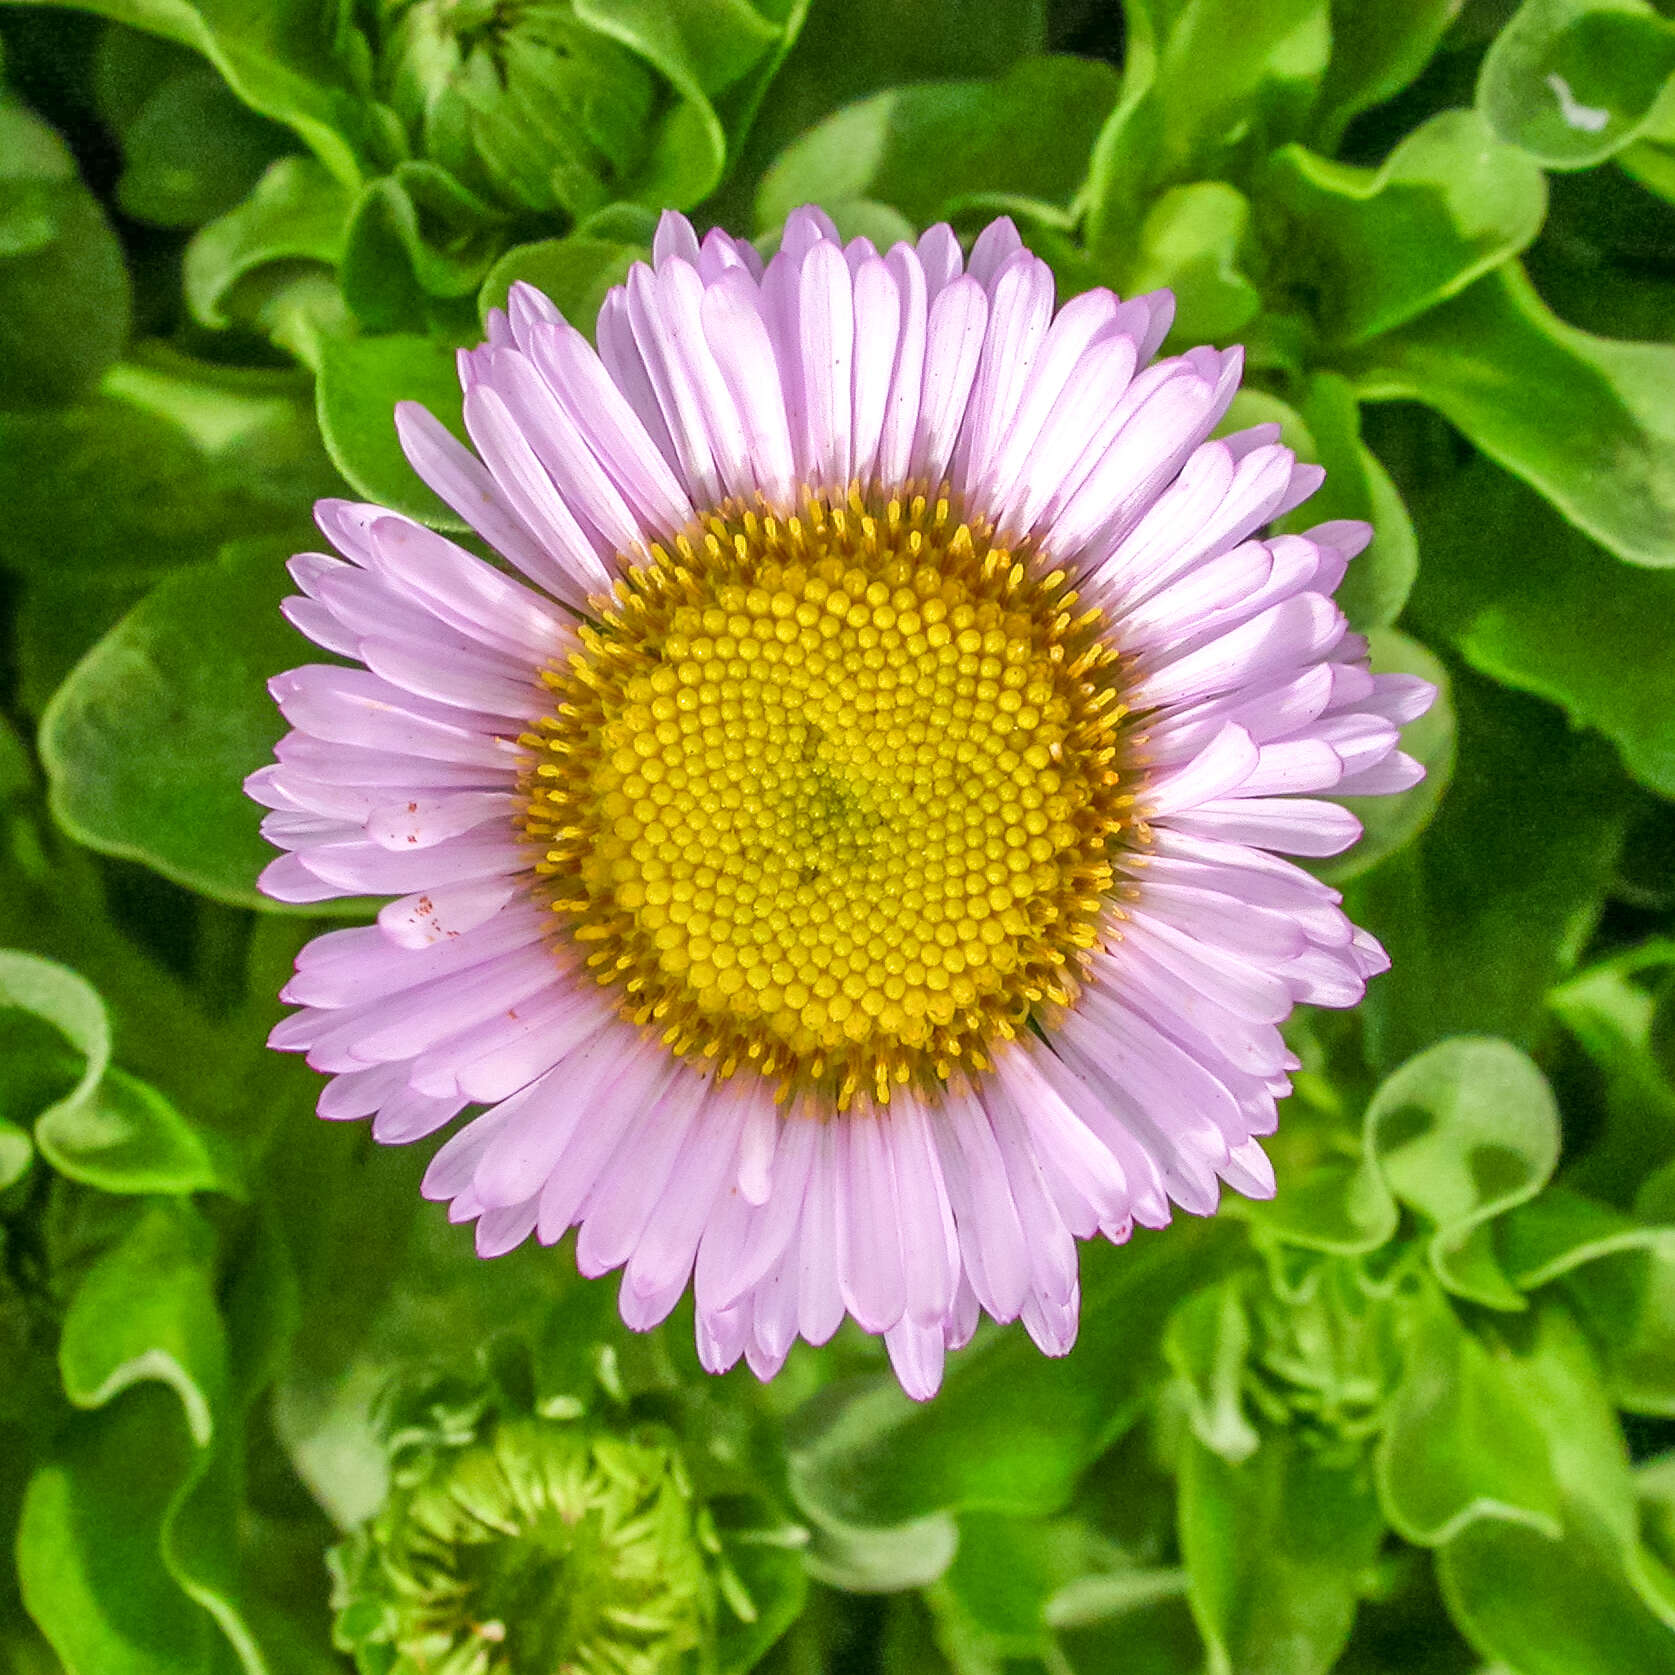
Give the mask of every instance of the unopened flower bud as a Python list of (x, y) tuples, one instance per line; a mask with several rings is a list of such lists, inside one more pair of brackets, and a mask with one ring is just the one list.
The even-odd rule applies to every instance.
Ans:
[(429, 1437), (400, 1437), (392, 1493), (380, 1513), (333, 1554), (338, 1641), (366, 1675), (658, 1675), (696, 1665), (715, 1616), (714, 1554), (718, 1546), (672, 1433), (646, 1424), (617, 1430), (595, 1420), (488, 1415), (474, 1437), (439, 1428)]
[(380, 67), (381, 92), (405, 124), (417, 154), (447, 169), (466, 186), (511, 213), (576, 217), (612, 201), (646, 155), (660, 86), (654, 71), (626, 48), (580, 21), (567, 0), (394, 0), (386, 9)]

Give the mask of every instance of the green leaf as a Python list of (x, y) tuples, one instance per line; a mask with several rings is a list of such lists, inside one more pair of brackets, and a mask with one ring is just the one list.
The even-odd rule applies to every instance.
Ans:
[(1514, 1206), (1529, 1201), (1550, 1178), (1559, 1154), (1558, 1111), (1544, 1076), (1524, 1054), (1502, 1040), (1459, 1038), (1440, 1042), (1386, 1078), (1366, 1111), (1367, 1146), (1393, 1194), (1434, 1228), (1427, 1246), (1431, 1268), (1450, 1293), (1492, 1308), (1519, 1309), (1525, 1305), (1497, 1260), (1488, 1223)]
[(78, 590), (77, 616), (95, 620), (95, 601), (80, 589), (142, 586), (158, 576), (211, 559), (225, 541), (236, 537), (305, 530), (308, 501), (342, 487), (320, 445), (300, 374), (219, 369), (149, 345), (141, 356), (108, 370), (97, 398), (75, 407), (40, 413), (0, 414), (0, 476), (9, 512), (0, 530), (0, 563), (49, 583), (73, 583)]
[(752, 1540), (723, 1531), (722, 1540), (725, 1559), (750, 1600), (755, 1616), (745, 1621), (726, 1612), (717, 1636), (716, 1675), (742, 1675), (755, 1667), (802, 1613), (808, 1592), (809, 1577), (801, 1551), (780, 1540)]
[(1085, 1246), (1081, 1329), (1077, 1348), (1061, 1362), (1043, 1358), (1018, 1327), (998, 1332), (950, 1361), (943, 1389), (932, 1404), (913, 1405), (889, 1376), (827, 1390), (797, 1415), (790, 1443), (790, 1482), (799, 1505), (822, 1521), (869, 1528), (905, 1525), (951, 1508), (1046, 1514), (1063, 1505), (1083, 1468), (1131, 1423), (1158, 1374), (1164, 1325), (1178, 1296), (1213, 1277), (1237, 1256), (1238, 1242), (1229, 1223), (1185, 1224), (1123, 1250)]
[(1272, 1239), (1306, 1250), (1345, 1255), (1365, 1254), (1380, 1249), (1396, 1234), (1400, 1213), (1379, 1171), (1358, 1147), (1354, 1156), (1339, 1155), (1334, 1149), (1321, 1153), (1314, 1133), (1304, 1128), (1304, 1114), (1294, 1107), (1271, 1144), (1281, 1187), (1271, 1201), (1237, 1201), (1237, 1214)]
[(1352, 346), (1398, 327), (1456, 294), (1534, 240), (1546, 212), (1545, 180), (1540, 168), (1515, 148), (1496, 141), (1475, 111), (1443, 111), (1404, 138), (1377, 171), (1336, 163), (1293, 144), (1273, 155), (1263, 176), (1262, 207), (1279, 211), (1285, 229), (1273, 242), (1300, 266), (1288, 276), (1290, 285), (1307, 289), (1323, 330), (1336, 341)]
[(10, 1121), (0, 1117), (0, 1192), (7, 1190), (24, 1177), (33, 1162), (34, 1148), (29, 1133)]
[(1547, 309), (1517, 265), (1509, 262), (1421, 318), (1367, 345), (1349, 368), (1364, 400), (1416, 399), (1439, 410), (1480, 449), (1537, 490), (1584, 532), (1629, 562), (1661, 567), (1675, 562), (1675, 344), (1624, 342), (1596, 337), (1565, 324)]
[(262, 1227), (236, 1257), (225, 1287), (233, 1333), (226, 1332), (216, 1298), (215, 1241), (207, 1223), (183, 1203), (152, 1201), (94, 1261), (70, 1303), (58, 1354), (66, 1393), (77, 1406), (91, 1410), (65, 1428), (56, 1454), (35, 1474), (26, 1498), (20, 1535), (20, 1577), (31, 1612), (71, 1668), (150, 1675), (227, 1668), (229, 1648), (246, 1675), (269, 1675), (271, 1666), (243, 1610), (237, 1541), (242, 1410), (271, 1375), (292, 1320), (287, 1275), (276, 1238)]
[(1545, 1438), (1535, 1419), (1521, 1408), (1518, 1387), (1509, 1379), (1505, 1361), (1463, 1326), (1446, 1298), (1433, 1285), (1421, 1284), (1403, 1299), (1398, 1317), (1404, 1371), (1390, 1400), (1375, 1457), (1379, 1496), (1388, 1521), (1405, 1539), (1427, 1547), (1450, 1542), (1471, 1524), (1483, 1520), (1520, 1522), (1550, 1538), (1559, 1535), (1559, 1496)]
[(6, 369), (1, 407), (70, 403), (91, 387), (126, 346), (131, 320), (131, 286), (119, 242), (97, 200), (80, 181), (70, 152), (48, 126), (22, 107), (0, 97), (0, 362)]
[(1348, 1639), (1364, 1577), (1377, 1553), (1384, 1527), (1367, 1468), (1361, 1458), (1334, 1459), (1296, 1432), (1265, 1433), (1260, 1446), (1243, 1464), (1232, 1464), (1191, 1436), (1185, 1444), (1179, 1469), (1181, 1548), (1190, 1579), (1189, 1599), (1209, 1653), (1210, 1675), (1326, 1675)]
[(1426, 778), (1406, 791), (1381, 797), (1347, 796), (1336, 799), (1362, 820), (1363, 836), (1343, 857), (1316, 868), (1320, 876), (1335, 884), (1362, 875), (1412, 842), (1430, 824), (1450, 784), (1454, 771), (1457, 726), (1451, 696), (1451, 682), (1446, 668), (1422, 645), (1396, 629), (1382, 628), (1370, 632), (1373, 669), (1383, 672), (1399, 671), (1419, 675), (1437, 686), (1437, 696), (1428, 712), (1401, 728), (1401, 748), (1426, 768)]
[(346, 27), (337, 15), (306, 0), (282, 0), (254, 7), (239, 0), (96, 0), (84, 7), (79, 0), (46, 0), (50, 4), (79, 7), (193, 49), (205, 56), (244, 104), (294, 130), (339, 180), (358, 185), (364, 162), (383, 156), (390, 138), (377, 109), (355, 86)]
[(323, 344), (317, 383), (317, 407), (321, 434), (337, 468), (362, 497), (419, 519), (435, 528), (457, 532), (466, 528), (419, 478), (402, 454), (394, 423), (394, 407), (402, 400), (418, 401), (458, 433), (464, 433), (454, 347), (427, 337), (399, 334), (390, 336), (335, 340)]
[(340, 280), (348, 304), (365, 330), (386, 333), (425, 327), (430, 299), (455, 300), (474, 295), (507, 240), (505, 218), (433, 163), (404, 161), (392, 174), (370, 182), (352, 208), (346, 232)]
[(489, 308), (505, 307), (511, 285), (519, 280), (529, 283), (549, 297), (569, 321), (591, 338), (604, 296), (611, 287), (624, 282), (629, 268), (635, 260), (650, 260), (647, 248), (580, 235), (515, 246), (493, 266), (482, 286), (478, 304), (485, 319)]
[(1167, 190), (1151, 205), (1139, 230), (1136, 247), (1119, 288), (1126, 295), (1162, 288), (1173, 290), (1178, 307), (1170, 335), (1178, 344), (1227, 343), (1260, 311), (1261, 298), (1241, 267), (1249, 230), (1250, 204), (1243, 194), (1224, 181), (1203, 181)]
[(1335, 152), (1347, 126), (1355, 116), (1394, 97), (1416, 79), (1431, 58), (1460, 8), (1461, 0), (1417, 0), (1398, 6), (1369, 5), (1360, 0), (1331, 0), (1331, 54), (1314, 119), (1318, 150), (1328, 155)]
[(283, 548), (269, 541), (233, 546), (217, 565), (190, 568), (163, 581), (87, 655), (54, 697), (42, 721), (40, 744), (56, 818), (74, 838), (104, 852), (142, 861), (181, 884), (237, 906), (270, 906), (256, 889), (256, 875), (274, 854), (258, 834), (260, 811), (242, 794), (242, 779), (269, 760), (284, 726), (265, 689), (268, 678), (309, 658), (308, 649), (277, 610), (290, 588)]
[(959, 1531), (955, 1518), (943, 1511), (889, 1527), (851, 1525), (823, 1514), (811, 1516), (810, 1544), (804, 1562), (811, 1577), (829, 1587), (852, 1593), (884, 1593), (931, 1586), (944, 1574), (958, 1549)]
[[(476, 1256), (471, 1239), (443, 1218), (425, 1213), (418, 1186), (427, 1161), (418, 1148), (394, 1152), (369, 1145), (358, 1125), (322, 1123), (310, 1111), (318, 1079), (302, 1076), (290, 1108), (290, 1139), (272, 1153), (265, 1190), (298, 1274), (301, 1324), (274, 1393), (273, 1422), (297, 1476), (339, 1527), (349, 1528), (375, 1513), (387, 1491), (386, 1455), (373, 1414), (397, 1367), (434, 1362), (439, 1344), (474, 1345), (519, 1329), (534, 1335), (558, 1303), (565, 1307), (566, 1346), (584, 1355), (597, 1341), (575, 1323), (605, 1317), (619, 1358), (629, 1336), (615, 1319), (611, 1291), (556, 1268), (550, 1254), (531, 1243), (489, 1264)], [(555, 1392), (543, 1366), (543, 1396)]]
[(1529, 1290), (1561, 1280), (1576, 1312), (1598, 1346), (1616, 1405), (1638, 1412), (1675, 1416), (1675, 1226), (1646, 1224), (1559, 1186), (1510, 1214), (1499, 1232), (1504, 1262), (1518, 1285)]
[(746, 0), (689, 0), (678, 7), (651, 0), (575, 0), (578, 18), (623, 43), (661, 71), (686, 103), (661, 125), (649, 158), (625, 196), (651, 205), (686, 208), (708, 196), (720, 182), (730, 157), (729, 128), (716, 105), (728, 93), (736, 125), (746, 126), (773, 72), (793, 42), (807, 6), (791, 5), (780, 8), (782, 20), (766, 17)]
[(1675, 1668), (1675, 1640), (1667, 1601), (1650, 1585), (1639, 1541), (1635, 1497), (1626, 1449), (1585, 1336), (1562, 1307), (1547, 1303), (1498, 1359), (1517, 1407), (1543, 1431), (1560, 1492), (1561, 1539), (1555, 1540), (1512, 1522), (1477, 1520), (1444, 1547), (1438, 1558), (1439, 1577), (1453, 1617), (1481, 1654), (1528, 1675), (1666, 1675)]
[(1595, 166), (1635, 139), (1653, 116), (1675, 66), (1675, 28), (1641, 0), (1525, 0), (1514, 17), (1496, 37), (1482, 61), (1476, 103), (1498, 134), (1552, 169), (1577, 169)]
[(1390, 1297), (1407, 1283), (1408, 1257), (1400, 1248), (1370, 1261), (1354, 1256), (1327, 1256), (1324, 1260), (1269, 1242), (1263, 1252), (1268, 1268), (1268, 1285), (1252, 1288), (1250, 1300), (1255, 1348), (1247, 1393), (1272, 1422), (1306, 1427), (1309, 1436), (1334, 1439), (1332, 1446), (1354, 1447), (1380, 1429), (1399, 1363)]
[(192, 1441), (202, 1450), (214, 1440), (217, 1413), (228, 1397), (225, 1346), (212, 1286), (213, 1241), (208, 1225), (194, 1212), (160, 1202), (145, 1208), (120, 1240), (93, 1264), (71, 1301), (59, 1347), (59, 1364), (66, 1394), (77, 1407), (99, 1409), (136, 1383), (153, 1380), (169, 1386), (178, 1398)]
[(42, 1021), (64, 1038), (82, 1062), (72, 1089), (39, 1112), (34, 1124), (35, 1145), (59, 1173), (107, 1192), (185, 1194), (202, 1190), (243, 1191), (219, 1145), (213, 1147), (160, 1092), (111, 1065), (111, 1029), (101, 998), (87, 982), (63, 965), (25, 953), (0, 949), (0, 1008), (16, 1009)]
[(1085, 1580), (1103, 1580), (1113, 1557), (1109, 1544), (1078, 1518), (1048, 1521), (969, 1512), (959, 1519), (959, 1548), (944, 1577), (929, 1591), (928, 1599), (939, 1620), (942, 1640), (957, 1647), (956, 1665), (963, 1668), (999, 1660), (1050, 1657), (1051, 1640), (1046, 1615), (1048, 1604), (1066, 1588)]
[(197, 66), (158, 85), (122, 134), (124, 166), (116, 187), (117, 200), (126, 214), (159, 227), (193, 228), (234, 208), (286, 143), (285, 132), (250, 112), (233, 98), (220, 78), (206, 66)]
[(193, 1448), (173, 1397), (159, 1387), (141, 1389), (115, 1408), (71, 1426), (29, 1484), (19, 1528), (17, 1573), (25, 1604), (69, 1670), (118, 1675), (210, 1675), (213, 1623), (178, 1587), (163, 1564), (157, 1533), (182, 1479), (191, 1469)]
[(723, 225), (742, 225), (747, 211), (730, 207), (734, 195), (757, 180), (765, 166), (799, 135), (810, 130), (842, 106), (891, 87), (915, 83), (996, 77), (1021, 60), (1046, 52), (1046, 8), (1042, 0), (983, 0), (980, 26), (974, 27), (971, 0), (845, 0), (844, 5), (813, 4), (790, 52), (771, 80), (772, 97), (763, 101), (750, 130), (745, 150), (724, 194)]
[(275, 265), (294, 275), (298, 263), (335, 267), (341, 259), (351, 198), (347, 190), (320, 164), (311, 158), (287, 157), (272, 163), (244, 201), (201, 229), (186, 248), (183, 271), (184, 294), (195, 319), (211, 329), (222, 329), (251, 314), (252, 277)]
[(1559, 703), (1578, 725), (1596, 727), (1617, 745), (1627, 771), (1664, 796), (1675, 796), (1675, 669), (1665, 625), (1675, 617), (1675, 575), (1622, 565), (1561, 519), (1515, 479), (1484, 462), (1473, 462), (1427, 504), (1428, 560), (1413, 606), (1414, 618), (1436, 638), (1449, 640), (1475, 668), (1494, 679)]
[(1625, 1210), (1675, 1155), (1675, 1089), (1657, 1055), (1655, 1033), (1660, 1001), (1649, 986), (1655, 974), (1675, 964), (1675, 943), (1654, 939), (1585, 969), (1551, 992), (1548, 1004), (1603, 1074), (1603, 1122), (1580, 1157), (1569, 1162), (1566, 1184)]
[(1157, 188), (1225, 174), (1244, 176), (1250, 162), (1299, 135), (1327, 64), (1332, 32), (1327, 0), (1277, 0), (1256, 10), (1238, 0), (1128, 0), (1123, 9), (1127, 27), (1122, 95), (1099, 135), (1081, 201), (1088, 210), (1087, 246), (1103, 267), (1121, 263), (1132, 246), (1145, 203)]
[(1193, 1293), (1179, 1305), (1169, 1322), (1164, 1344), (1165, 1357), (1181, 1382), (1191, 1432), (1203, 1447), (1235, 1466), (1252, 1456), (1262, 1440), (1245, 1414), (1243, 1392), (1252, 1334), (1241, 1285), (1234, 1279)]
[[(1066, 56), (1025, 59), (998, 80), (930, 83), (892, 89), (842, 110), (789, 146), (763, 177), (754, 210), (759, 228), (777, 229), (791, 209), (808, 202), (828, 204), (867, 199), (892, 206), (917, 225), (955, 214), (965, 199), (1011, 194), (1066, 206), (1082, 180), (1095, 136), (1117, 96), (1117, 78), (1107, 65)], [(1053, 110), (1055, 121), (1042, 123), (1042, 110)]]
[(1347, 886), (1351, 915), (1385, 943), (1394, 966), (1372, 984), (1361, 1012), (1371, 1062), (1387, 1070), (1439, 1038), (1454, 1033), (1493, 1033), (1530, 1046), (1542, 1031), (1545, 992), (1572, 966), (1601, 910), (1626, 822), (1626, 783), (1602, 742), (1566, 728), (1556, 710), (1488, 685), (1467, 671), (1456, 675), (1451, 689), (1459, 725), (1457, 765), (1450, 789), (1433, 821), (1415, 842)]
[(1180, 1569), (1147, 1569), (1094, 1574), (1068, 1584), (1047, 1602), (1046, 1619), (1055, 1633), (1056, 1649), (1070, 1675), (1176, 1675), (1203, 1667), (1204, 1650), (1186, 1600), (1186, 1574)]
[(1645, 140), (1631, 145), (1617, 155), (1617, 164), (1634, 181), (1667, 202), (1675, 202), (1675, 153), (1666, 145)]

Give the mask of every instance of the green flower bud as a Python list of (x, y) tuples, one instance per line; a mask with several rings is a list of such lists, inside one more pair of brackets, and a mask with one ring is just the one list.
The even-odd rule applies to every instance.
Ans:
[(461, 183), (512, 214), (581, 216), (616, 199), (648, 153), (662, 86), (652, 69), (625, 47), (581, 22), (568, 0), (388, 0), (378, 69), (380, 91), (404, 123), (417, 154), (449, 170)]
[(397, 1435), (393, 1494), (373, 1520), (333, 1553), (338, 1644), (354, 1653), (363, 1675), (651, 1675), (703, 1666), (714, 1633), (717, 1539), (689, 1478), (675, 1435), (658, 1425), (613, 1426), (583, 1417), (560, 1419), (494, 1412), (491, 1405), (473, 1428), (461, 1426), (458, 1411), (425, 1430)]

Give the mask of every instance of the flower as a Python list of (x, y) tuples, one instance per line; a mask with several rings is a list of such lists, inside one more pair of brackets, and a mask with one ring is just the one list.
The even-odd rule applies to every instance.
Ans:
[(379, 1512), (331, 1553), (337, 1642), (367, 1675), (667, 1675), (713, 1662), (696, 1654), (714, 1642), (719, 1599), (740, 1594), (675, 1434), (664, 1425), (568, 1404), (557, 1415), (535, 1411), (489, 1376), (473, 1381), (446, 1378), (391, 1392), (381, 1418), (391, 1466), (391, 1493)]
[[(660, 116), (657, 78), (626, 46), (584, 23), (568, 0), (389, 0), (380, 10), (379, 90), (400, 118), (420, 158), (443, 167), (473, 192), (513, 214), (580, 217), (614, 200), (644, 164)], [(408, 179), (423, 188), (426, 177), (407, 170)]]
[(1221, 1181), (1258, 1197), (1275, 1189), (1262, 1147), (1295, 1064), (1277, 1028), (1297, 1002), (1348, 1007), (1387, 960), (1325, 885), (1279, 855), (1336, 853), (1359, 835), (1354, 816), (1316, 794), (1396, 792), (1422, 776), (1397, 737), (1433, 694), (1414, 677), (1374, 674), (1330, 595), (1371, 532), (1357, 522), (1260, 537), (1321, 481), (1262, 425), (1210, 442), (1240, 378), (1238, 350), (1151, 360), (1171, 321), (1171, 298), (1087, 292), (1055, 311), (1052, 276), (1001, 219), (964, 256), (946, 225), (882, 255), (801, 209), (765, 269), (751, 246), (666, 215), (652, 254), (602, 306), (597, 350), (527, 286), (460, 363), (471, 451), (410, 404), (396, 421), (413, 466), (524, 580), (379, 507), (323, 502), (318, 521), (341, 555), (298, 557), (291, 621), (358, 667), (308, 666), (272, 683), (292, 731), (250, 785), (284, 854), (262, 880), (283, 901), (400, 892), (371, 927), (330, 932), (304, 949), (272, 1042), (331, 1074), (321, 1115), (372, 1119), (377, 1140), (411, 1142), (485, 1106), (439, 1148), (423, 1183), (490, 1255), (578, 1228), (576, 1263), (590, 1277), (621, 1266), (620, 1310), (631, 1328), (650, 1328), (693, 1283), (701, 1360), (772, 1376), (797, 1337), (824, 1342), (847, 1315), (884, 1338), (904, 1388), (925, 1398), (984, 1310), (1062, 1355), (1077, 1331), (1077, 1240), (1215, 1210)]

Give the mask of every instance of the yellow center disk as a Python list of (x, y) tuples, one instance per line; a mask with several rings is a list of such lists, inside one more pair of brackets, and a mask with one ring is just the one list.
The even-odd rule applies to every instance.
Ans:
[(555, 709), (524, 742), (538, 753), (525, 781), (526, 823), (551, 905), (600, 982), (621, 988), (623, 1015), (725, 1074), (747, 1068), (844, 1110), (858, 1094), (887, 1102), (891, 1085), (917, 1082), (932, 1097), (958, 1068), (984, 1068), (986, 1046), (1019, 1033), (1034, 1008), (1070, 1002), (1133, 799), (1118, 784), (1119, 668), (1096, 611), (1078, 614), (1061, 572), (1036, 576), (1030, 553), (1000, 548), (942, 498), (867, 505), (856, 495), (839, 505), (811, 498), (789, 519), (731, 504), (632, 571), (579, 634), (584, 649), (545, 673)]

